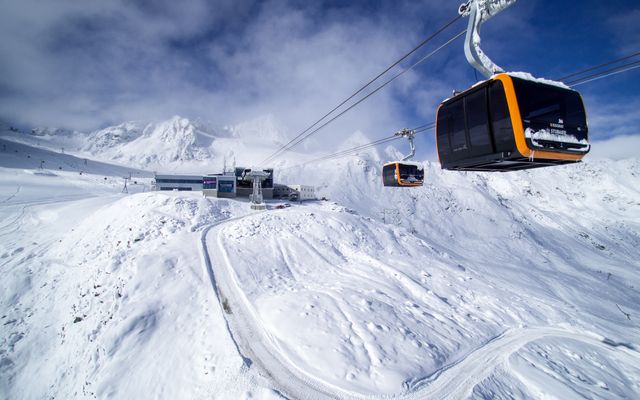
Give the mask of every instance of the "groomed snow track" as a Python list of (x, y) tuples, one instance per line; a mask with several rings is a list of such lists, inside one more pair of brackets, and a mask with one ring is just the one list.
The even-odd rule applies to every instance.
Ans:
[[(526, 345), (543, 338), (554, 337), (565, 338), (594, 346), (606, 352), (615, 352), (617, 356), (640, 362), (640, 352), (632, 346), (617, 343), (605, 337), (589, 332), (579, 332), (563, 327), (528, 327), (510, 329), (469, 353), (459, 361), (444, 366), (428, 376), (417, 377), (406, 383), (405, 391), (392, 395), (371, 396), (347, 391), (311, 376), (283, 356), (275, 341), (263, 327), (253, 307), (239, 286), (227, 253), (219, 237), (223, 226), (255, 214), (219, 221), (204, 229), (201, 236), (201, 250), (204, 267), (223, 311), (228, 331), (244, 363), (244, 367), (269, 380), (274, 390), (284, 397), (292, 399), (359, 399), (381, 400), (386, 399), (408, 400), (423, 399), (459, 399), (468, 397), (475, 386), (484, 380), (498, 367), (507, 363), (510, 356)], [(208, 244), (215, 246), (216, 250), (210, 253)]]

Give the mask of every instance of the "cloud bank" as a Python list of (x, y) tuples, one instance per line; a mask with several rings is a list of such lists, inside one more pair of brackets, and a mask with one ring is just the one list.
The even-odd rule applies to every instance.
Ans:
[[(313, 2), (289, 0), (192, 0), (180, 2), (165, 0), (113, 0), (109, 2), (25, 0), (9, 0), (0, 4), (0, 118), (15, 124), (57, 126), (87, 131), (128, 120), (161, 120), (177, 114), (192, 118), (204, 118), (218, 125), (232, 124), (270, 113), (294, 135), (302, 130), (455, 15), (458, 6), (446, 0), (381, 2), (359, 0), (350, 2), (332, 1)], [(464, 89), (475, 81), (475, 75), (464, 59), (461, 40), (380, 92), (322, 131), (313, 143), (332, 149), (345, 135), (359, 129), (372, 139), (384, 137), (403, 127), (411, 127), (434, 121), (436, 105), (454, 89)], [(539, 46), (536, 27), (547, 22), (541, 1), (513, 6), (486, 26), (483, 46), (497, 63), (508, 69), (528, 69), (535, 73), (560, 68), (532, 53), (523, 43)], [(637, 112), (630, 109), (627, 119), (612, 127), (605, 122), (609, 112), (600, 107), (589, 108), (592, 120), (592, 134), (606, 137), (599, 130), (630, 135), (628, 121), (637, 121)], [(467, 26), (464, 19), (418, 56), (425, 54)], [(430, 154), (433, 143), (429, 135), (419, 139), (419, 154)], [(586, 97), (589, 102), (616, 105), (604, 102), (596, 93)], [(627, 20), (613, 24), (618, 28)]]

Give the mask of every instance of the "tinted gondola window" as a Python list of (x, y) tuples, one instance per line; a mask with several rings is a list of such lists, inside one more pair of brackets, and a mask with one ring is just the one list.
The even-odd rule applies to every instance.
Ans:
[(449, 137), (450, 125), (452, 124), (450, 111), (448, 105), (444, 105), (439, 108), (437, 116), (437, 124), (436, 128), (437, 134), (437, 144), (440, 155), (442, 157), (443, 149), (447, 154), (450, 148)]
[(420, 168), (416, 165), (408, 164), (399, 164), (400, 176), (401, 181), (407, 180), (411, 176), (417, 180), (423, 180), (424, 176), (424, 170)]
[(397, 186), (397, 180), (395, 176), (396, 166), (395, 164), (389, 164), (391, 165), (387, 165), (383, 166), (383, 181), (385, 186)]
[(463, 108), (463, 100), (461, 99), (449, 104), (449, 110), (451, 115), (449, 129), (451, 149), (454, 152), (465, 151), (468, 147), (465, 129), (464, 113)]
[(512, 77), (523, 123), (524, 129), (530, 128), (536, 131), (543, 129), (559, 134), (570, 134), (580, 140), (587, 139), (587, 130), (585, 110), (580, 95), (576, 91), (555, 86), (538, 83)]
[(513, 151), (515, 143), (513, 129), (505, 94), (504, 87), (501, 81), (497, 80), (492, 82), (489, 88), (489, 99), (491, 120), (495, 144), (497, 152), (506, 152)]
[(471, 146), (471, 151), (474, 153), (483, 154), (491, 152), (491, 142), (488, 117), (487, 108), (486, 89), (483, 88), (467, 96), (465, 108), (467, 120), (467, 125), (469, 132), (469, 138)]

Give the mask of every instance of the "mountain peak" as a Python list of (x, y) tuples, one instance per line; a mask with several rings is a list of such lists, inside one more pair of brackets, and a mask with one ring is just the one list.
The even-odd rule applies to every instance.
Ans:
[(288, 142), (288, 138), (287, 131), (272, 114), (268, 114), (234, 125), (224, 127), (225, 130), (229, 132), (232, 137), (250, 140), (260, 144), (271, 145), (282, 145)]

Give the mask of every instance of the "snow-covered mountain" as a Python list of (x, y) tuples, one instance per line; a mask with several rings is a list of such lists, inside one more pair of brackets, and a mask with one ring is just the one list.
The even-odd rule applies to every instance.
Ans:
[(107, 162), (114, 162), (146, 170), (169, 171), (213, 172), (221, 168), (225, 158), (232, 159), (237, 158), (238, 165), (249, 165), (265, 157), (272, 151), (288, 141), (286, 129), (277, 123), (274, 117), (268, 115), (234, 125), (229, 125), (217, 128), (209, 122), (176, 116), (164, 121), (148, 123), (132, 121), (88, 133), (54, 128), (35, 128), (28, 132), (11, 131), (6, 126), (0, 130), (0, 134), (8, 139), (36, 147), (44, 148), (53, 151), (71, 153), (79, 157), (86, 157)]
[[(87, 160), (92, 169), (82, 175), (71, 167), (85, 165), (82, 158), (18, 144), (5, 134), (9, 151), (0, 158), (0, 319), (0, 397), (5, 398), (285, 398), (410, 399), (433, 398), (637, 398), (640, 394), (640, 274), (640, 160), (587, 160), (583, 164), (499, 174), (442, 171), (438, 165), (425, 161), (426, 185), (421, 188), (382, 188), (380, 154), (375, 151), (307, 167), (275, 170), (278, 182), (312, 184), (331, 201), (308, 202), (252, 215), (245, 200), (209, 199), (194, 193), (153, 192), (122, 194), (122, 167)], [(196, 122), (175, 118), (155, 125), (126, 124), (95, 134), (105, 146), (83, 150), (124, 162), (198, 165), (199, 157), (256, 151), (251, 132), (283, 133), (265, 122), (214, 132)], [(40, 173), (35, 157), (64, 168)], [(351, 139), (354, 146), (367, 139), (356, 133)], [(381, 150), (388, 155), (398, 151), (391, 146)], [(144, 184), (130, 191), (143, 192)]]
[(212, 141), (206, 132), (201, 131), (196, 125), (187, 119), (176, 116), (164, 122), (148, 124), (142, 130), (139, 125), (125, 124), (92, 133), (88, 138), (89, 144), (85, 149), (93, 154), (100, 154), (107, 159), (140, 166), (140, 167), (157, 169), (177, 162), (182, 163), (194, 161), (202, 161), (213, 157), (213, 150), (210, 146)]
[(144, 124), (137, 122), (126, 122), (121, 124), (93, 132), (87, 139), (87, 143), (83, 150), (85, 150), (92, 154), (99, 154), (103, 152), (111, 152), (113, 149), (118, 148), (139, 138), (142, 134), (145, 128)]

